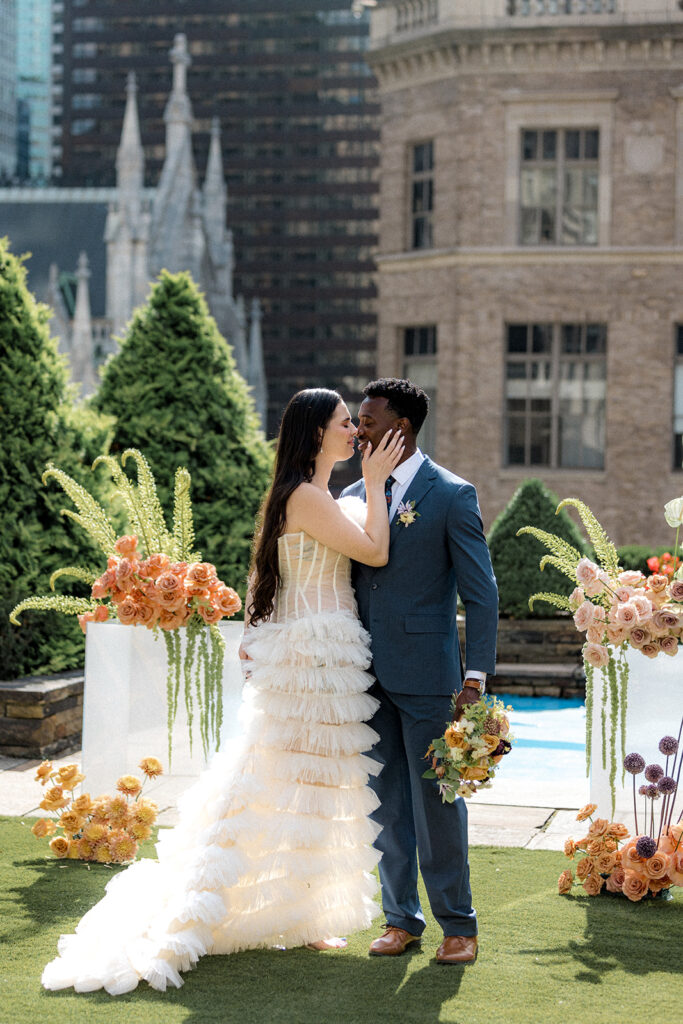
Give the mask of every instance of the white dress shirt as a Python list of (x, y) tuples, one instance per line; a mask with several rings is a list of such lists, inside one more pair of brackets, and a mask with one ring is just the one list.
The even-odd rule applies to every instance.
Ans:
[[(394, 480), (392, 487), (392, 499), (389, 511), (389, 518), (392, 522), (399, 505), (403, 500), (408, 489), (424, 460), (424, 456), (419, 447), (409, 458), (395, 467), (391, 474)], [(465, 673), (465, 684), (468, 678), (486, 683), (486, 673), (477, 670), (467, 669)]]

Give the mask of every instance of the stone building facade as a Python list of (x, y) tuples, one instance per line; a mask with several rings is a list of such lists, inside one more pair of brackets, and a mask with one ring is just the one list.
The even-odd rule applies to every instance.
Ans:
[(683, 491), (683, 12), (671, 0), (404, 0), (382, 3), (373, 13), (370, 60), (380, 86), (382, 106), (378, 367), (381, 374), (408, 374), (436, 390), (433, 436), (425, 439), (439, 461), (477, 484), (487, 527), (525, 477), (540, 476), (560, 497), (577, 496), (588, 502), (617, 543), (674, 543), (662, 515), (662, 504)]

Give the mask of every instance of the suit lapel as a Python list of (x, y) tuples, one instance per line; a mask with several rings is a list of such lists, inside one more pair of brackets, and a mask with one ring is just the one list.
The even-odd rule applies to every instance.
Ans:
[[(436, 468), (430, 460), (426, 457), (407, 489), (402, 502), (415, 502), (415, 510), (419, 512), (420, 503), (432, 487), (438, 475)], [(391, 524), (390, 544), (393, 545), (396, 541), (398, 536), (412, 529), (419, 529), (419, 517), (411, 526), (407, 527), (400, 523), (396, 513), (393, 518)]]

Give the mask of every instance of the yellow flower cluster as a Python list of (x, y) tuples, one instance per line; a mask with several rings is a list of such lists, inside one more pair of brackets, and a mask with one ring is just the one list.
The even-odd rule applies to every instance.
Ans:
[(144, 757), (139, 766), (145, 780), (126, 774), (117, 780), (114, 796), (101, 795), (93, 799), (88, 792), (76, 797), (73, 791), (85, 778), (77, 764), (64, 765), (55, 770), (51, 761), (44, 761), (37, 770), (35, 778), (46, 790), (39, 805), (41, 809), (57, 814), (58, 818), (40, 818), (31, 829), (37, 839), (50, 838), (49, 847), (56, 858), (92, 861), (100, 863), (125, 863), (134, 859), (138, 849), (138, 843), (149, 838), (159, 810), (155, 803), (141, 796), (144, 781), (153, 779), (164, 773), (161, 762), (156, 757)]

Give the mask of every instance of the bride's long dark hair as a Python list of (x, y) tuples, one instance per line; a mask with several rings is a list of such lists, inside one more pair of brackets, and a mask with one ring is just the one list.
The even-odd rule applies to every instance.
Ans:
[(336, 391), (320, 388), (300, 390), (289, 402), (282, 417), (277, 445), (273, 481), (260, 512), (260, 525), (255, 539), (251, 578), (251, 603), (247, 610), (253, 625), (269, 618), (273, 611), (275, 594), (280, 582), (278, 555), (278, 539), (283, 534), (286, 522), (286, 508), (288, 499), (299, 484), (312, 479), (315, 467), (315, 460), (320, 450), (321, 433), (325, 429), (342, 399)]

